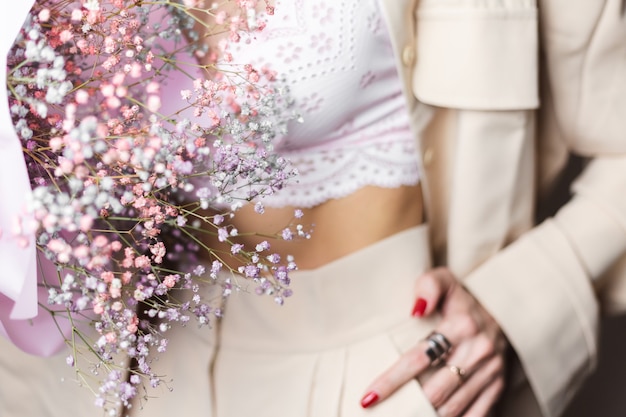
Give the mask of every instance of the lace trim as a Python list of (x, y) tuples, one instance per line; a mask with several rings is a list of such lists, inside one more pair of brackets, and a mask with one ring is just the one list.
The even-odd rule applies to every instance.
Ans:
[(298, 169), (299, 173), (295, 180), (284, 189), (262, 198), (263, 205), (270, 207), (293, 206), (303, 208), (310, 208), (331, 199), (336, 199), (344, 197), (367, 185), (372, 185), (385, 188), (395, 188), (405, 185), (415, 185), (420, 181), (417, 160), (418, 156), (414, 139), (410, 138), (403, 140), (393, 140), (383, 143), (370, 143), (360, 147), (345, 149), (327, 149), (316, 151), (300, 151), (283, 155)]

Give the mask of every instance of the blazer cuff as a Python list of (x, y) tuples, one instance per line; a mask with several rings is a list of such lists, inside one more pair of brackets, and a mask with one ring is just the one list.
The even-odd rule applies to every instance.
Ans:
[(598, 322), (598, 304), (587, 274), (570, 242), (554, 220), (548, 220), (526, 234), (467, 276), (463, 282), (466, 287), (498, 322), (519, 357), (534, 393), (545, 416), (550, 417), (560, 415), (583, 380), (594, 369), (597, 346), (596, 337)]

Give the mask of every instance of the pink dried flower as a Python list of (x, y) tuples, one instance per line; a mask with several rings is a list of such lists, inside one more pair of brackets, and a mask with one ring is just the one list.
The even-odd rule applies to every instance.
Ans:
[(71, 14), (71, 20), (74, 21), (78, 21), (82, 20), (83, 14), (81, 10), (79, 9), (74, 9)]
[(114, 274), (110, 271), (105, 271), (100, 274), (100, 278), (106, 283), (110, 283), (112, 282), (114, 278)]
[(104, 310), (104, 305), (98, 302), (94, 302), (93, 309), (94, 314), (98, 315), (102, 315), (104, 313), (105, 309)]
[(93, 241), (93, 246), (98, 248), (102, 248), (106, 246), (109, 242), (106, 236), (100, 235), (99, 235), (95, 237)]
[(38, 19), (42, 22), (46, 22), (49, 20), (50, 16), (50, 10), (47, 8), (45, 8), (41, 10), (38, 15)]
[(155, 95), (152, 95), (148, 97), (148, 101), (147, 106), (149, 110), (149, 111), (153, 112), (153, 113), (158, 111), (160, 109), (161, 105), (161, 100), (159, 96)]
[(153, 258), (155, 263), (160, 264), (163, 260), (164, 255), (165, 257), (166, 251), (165, 244), (162, 242), (158, 242), (157, 244), (153, 245), (150, 249), (151, 253), (153, 254)]
[[(82, 215), (80, 219), (80, 223), (79, 227), (82, 231), (86, 232), (90, 230), (92, 227), (94, 222), (94, 218), (89, 215), (85, 214), (86, 215)], [(81, 177), (80, 175), (79, 178)]]
[(132, 277), (132, 273), (129, 271), (125, 271), (122, 275), (122, 283), (125, 285), (129, 284), (131, 281)]
[(163, 283), (166, 287), (171, 288), (172, 288), (175, 286), (178, 281), (178, 276), (176, 275), (169, 275), (164, 278)]
[(110, 344), (114, 344), (117, 340), (117, 336), (114, 332), (110, 332), (105, 335), (106, 342)]
[[(58, 285), (50, 284), (49, 302), (67, 308), (70, 315), (92, 306), (95, 316), (91, 324), (101, 337), (87, 349), (96, 349), (97, 363), (110, 367), (113, 353), (132, 352), (139, 365), (129, 384), (116, 369), (106, 375), (96, 401), (106, 408), (110, 398), (123, 403), (136, 394), (139, 378), (157, 386), (161, 380), (152, 369), (148, 356), (166, 350), (168, 321), (151, 330), (140, 324), (136, 309), (139, 302), (149, 302), (148, 316), (185, 323), (194, 314), (202, 325), (222, 315), (222, 311), (201, 299), (200, 283), (206, 284), (206, 270), (199, 262), (210, 262), (211, 285), (220, 285), (224, 298), (238, 287), (230, 276), (238, 271), (218, 260), (223, 255), (198, 238), (198, 226), (230, 245), (231, 254), (243, 265), (239, 275), (262, 284), (261, 293), (271, 293), (280, 301), (289, 295), (287, 270), (293, 270), (275, 254), (263, 256), (231, 241), (239, 234), (230, 222), (243, 201), (263, 194), (263, 190), (280, 189), (291, 175), (289, 168), (272, 150), (271, 139), (284, 129), (291, 116), (287, 98), (278, 95), (276, 72), (248, 65), (230, 65), (227, 72), (219, 70), (221, 63), (233, 61), (228, 44), (250, 37), (246, 33), (263, 27), (265, 22), (248, 19), (247, 11), (257, 6), (257, 0), (237, 1), (232, 9), (216, 6), (216, 25), (208, 30), (227, 34), (208, 52), (199, 44), (189, 55), (217, 68), (214, 72), (200, 71), (177, 58), (176, 52), (195, 45), (182, 45), (181, 28), (191, 27), (182, 7), (172, 12), (183, 25), (173, 28), (168, 18), (159, 27), (141, 24), (162, 4), (144, 4), (139, 9), (133, 0), (71, 0), (59, 8), (54, 0), (38, 0), (12, 54), (8, 56), (11, 107), (16, 109), (14, 123), (19, 124), (35, 197), (33, 212), (40, 228), (39, 250), (59, 267), (69, 271)], [(179, 112), (160, 116), (163, 106), (161, 84), (179, 66), (187, 65), (180, 75), (198, 74), (191, 89), (181, 91), (182, 105), (200, 119), (188, 122)], [(19, 51), (39, 42), (52, 50), (52, 59), (26, 58)], [(178, 288), (193, 292), (191, 303), (176, 304), (168, 292)], [(232, 203), (232, 212), (207, 216), (200, 209), (222, 207)], [(242, 178), (256, 188), (244, 196), (236, 192)], [(28, 241), (22, 234), (28, 225), (17, 224), (11, 232), (26, 245)], [(259, 253), (270, 250), (268, 241), (256, 248)], [(185, 270), (172, 274), (170, 265), (176, 265)], [(197, 0), (184, 0), (191, 7), (199, 7)], [(204, 188), (196, 186), (198, 178), (206, 179)], [(254, 209), (261, 214), (264, 206), (258, 203)], [(153, 304), (152, 296), (167, 301)]]
[(139, 269), (143, 269), (149, 267), (150, 265), (150, 260), (147, 256), (143, 255), (138, 257), (136, 257), (134, 262), (134, 266)]
[(78, 259), (87, 259), (90, 254), (89, 249), (86, 245), (80, 245), (76, 247), (75, 247), (73, 251), (73, 255)]
[(61, 42), (69, 42), (73, 37), (73, 35), (71, 31), (67, 30), (63, 30), (60, 35), (60, 38)]

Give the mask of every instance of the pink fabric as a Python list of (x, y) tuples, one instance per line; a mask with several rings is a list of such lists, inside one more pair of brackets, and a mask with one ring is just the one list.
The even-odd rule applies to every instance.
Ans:
[(6, 91), (6, 56), (28, 12), (33, 5), (33, 0), (19, 0), (13, 2), (0, 13), (0, 24), (3, 34), (0, 38), (0, 197), (0, 272), (0, 333), (9, 338), (16, 346), (29, 353), (41, 355), (49, 355), (59, 350), (63, 345), (63, 338), (49, 314), (38, 315), (37, 272), (35, 238), (33, 233), (27, 233), (18, 239), (15, 234), (16, 217), (22, 213), (30, 191), (29, 181), (23, 157), (21, 144), (15, 133), (9, 112)]

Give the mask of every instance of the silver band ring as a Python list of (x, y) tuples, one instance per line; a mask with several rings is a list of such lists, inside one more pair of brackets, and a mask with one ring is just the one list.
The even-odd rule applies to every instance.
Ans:
[(441, 363), (443, 359), (446, 355), (451, 349), (452, 345), (446, 337), (440, 333), (434, 332), (427, 337), (426, 341), (428, 346), (425, 353), (428, 357), (430, 361), (430, 366), (435, 366)]
[(440, 345), (445, 348), (446, 353), (450, 351), (452, 347), (452, 345), (450, 341), (442, 334), (438, 332), (432, 332), (429, 337), (429, 339), (433, 339), (439, 342)]
[(466, 376), (466, 372), (464, 369), (454, 365), (448, 365), (447, 367), (451, 372), (457, 376), (461, 384), (465, 381)]
[(425, 352), (428, 357), (430, 361), (430, 365), (434, 366), (440, 363), (445, 353), (439, 345), (434, 343), (433, 344), (431, 340), (427, 340), (429, 345)]

